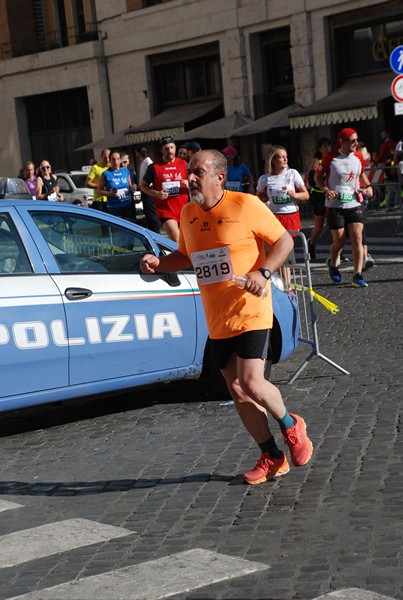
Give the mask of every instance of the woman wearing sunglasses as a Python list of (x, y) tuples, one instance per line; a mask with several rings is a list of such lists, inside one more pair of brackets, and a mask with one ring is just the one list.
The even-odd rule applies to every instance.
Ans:
[(56, 184), (56, 178), (51, 172), (51, 166), (48, 160), (45, 159), (40, 162), (39, 171), (36, 182), (36, 200), (60, 201), (64, 201), (63, 195), (59, 193), (59, 188)]

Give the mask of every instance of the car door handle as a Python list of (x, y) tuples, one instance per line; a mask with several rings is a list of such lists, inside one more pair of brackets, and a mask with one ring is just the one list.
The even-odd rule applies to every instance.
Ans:
[(181, 283), (177, 273), (173, 272), (163, 273), (163, 278), (165, 279), (169, 286), (173, 287), (177, 287), (181, 285)]
[(67, 288), (65, 291), (65, 295), (67, 299), (72, 301), (79, 300), (90, 297), (92, 295), (92, 291), (88, 289), (82, 288)]

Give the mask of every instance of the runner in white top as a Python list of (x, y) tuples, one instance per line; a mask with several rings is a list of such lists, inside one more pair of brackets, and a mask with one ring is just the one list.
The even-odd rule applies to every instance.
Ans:
[(352, 250), (354, 264), (353, 287), (368, 287), (367, 283), (362, 276), (363, 254), (363, 246), (362, 241), (364, 217), (362, 203), (364, 199), (363, 195), (372, 198), (373, 190), (367, 177), (364, 172), (364, 168), (362, 154), (357, 152), (358, 136), (356, 130), (349, 128), (345, 128), (338, 134), (337, 145), (338, 150), (327, 154), (319, 166), (315, 175), (315, 184), (325, 192), (325, 204), (327, 208), (327, 220), (331, 230), (333, 243), (330, 247), (330, 256), (327, 261), (330, 278), (336, 283), (341, 282), (341, 275), (338, 268), (340, 261), (340, 255), (346, 240), (345, 229), (347, 227)]
[(300, 174), (294, 169), (289, 168), (287, 152), (285, 148), (281, 146), (274, 146), (267, 151), (265, 166), (265, 174), (259, 178), (257, 186), (257, 195), (268, 207), (287, 230), (292, 231), (300, 231), (301, 225), (298, 202), (309, 200), (309, 193)]
[(299, 208), (297, 203), (294, 197), (289, 195), (289, 190), (294, 191), (298, 188), (302, 188), (304, 184), (303, 180), (299, 172), (294, 169), (290, 169), (278, 175), (263, 174), (258, 180), (257, 191), (263, 193), (265, 191), (268, 199), (266, 205), (271, 209), (274, 214), (289, 214), (298, 212)]

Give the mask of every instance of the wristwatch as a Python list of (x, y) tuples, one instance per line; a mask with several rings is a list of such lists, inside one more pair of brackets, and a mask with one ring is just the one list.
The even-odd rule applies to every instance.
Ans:
[(264, 277), (268, 280), (271, 278), (272, 274), (270, 270), (265, 268), (260, 268), (258, 269)]

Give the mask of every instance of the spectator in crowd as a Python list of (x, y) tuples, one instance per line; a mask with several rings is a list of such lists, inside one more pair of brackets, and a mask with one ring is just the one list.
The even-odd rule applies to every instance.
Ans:
[(368, 150), (364, 141), (360, 139), (358, 141), (357, 148), (357, 152), (359, 152), (362, 154), (363, 160), (364, 169), (368, 169), (372, 164), (371, 156)]
[(137, 175), (134, 169), (130, 165), (130, 159), (129, 155), (125, 152), (121, 152), (121, 166), (127, 168), (129, 172), (130, 178), (132, 184), (131, 195), (131, 220), (136, 221), (136, 199), (134, 193), (137, 189), (138, 185), (138, 180)]
[(180, 145), (178, 148), (177, 153), (177, 157), (183, 160), (188, 161), (188, 153), (187, 146), (185, 145)]
[(177, 242), (179, 239), (179, 224), (181, 211), (183, 207), (188, 201), (187, 163), (183, 160), (176, 157), (176, 146), (174, 140), (171, 136), (167, 136), (160, 139), (159, 144), (160, 150), (162, 155), (160, 159), (149, 165), (140, 185), (143, 192), (149, 196), (154, 198), (157, 214), (164, 230), (170, 239)]
[(401, 189), (399, 202), (403, 201), (402, 200), (403, 192), (403, 135), (398, 142), (396, 146), (393, 160), (398, 172), (398, 177), (400, 176)]
[(384, 171), (385, 193), (385, 200), (379, 204), (381, 208), (386, 208), (386, 212), (393, 212), (399, 206), (400, 196), (399, 176), (397, 164), (394, 161), (395, 150), (391, 149), (387, 158), (384, 164), (383, 173)]
[(131, 217), (131, 202), (133, 186), (128, 169), (120, 164), (122, 161), (120, 152), (117, 150), (111, 150), (110, 157), (111, 166), (102, 172), (98, 185), (97, 190), (98, 195), (105, 195), (107, 198), (107, 213), (129, 220)]
[(249, 168), (241, 160), (236, 147), (230, 145), (224, 148), (222, 152), (226, 158), (228, 169), (227, 179), (225, 185), (225, 189), (235, 191), (242, 191), (254, 194), (253, 177)]
[(314, 224), (308, 242), (308, 249), (312, 260), (316, 260), (316, 241), (323, 228), (325, 221), (325, 197), (323, 191), (316, 186), (314, 178), (316, 171), (324, 156), (331, 151), (331, 143), (330, 139), (326, 137), (322, 137), (317, 142), (315, 152), (309, 167), (308, 181), (310, 188), (310, 202), (313, 208)]
[[(145, 274), (183, 270), (192, 264), (197, 274), (205, 312), (213, 355), (225, 379), (242, 423), (260, 448), (261, 456), (254, 468), (244, 474), (244, 481), (249, 484), (258, 484), (289, 473), (289, 465), (284, 452), (278, 448), (268, 422), (269, 414), (275, 419), (289, 448), (292, 462), (296, 467), (306, 465), (312, 456), (313, 446), (307, 435), (305, 422), (300, 416), (287, 412), (279, 389), (264, 378), (264, 369), (273, 314), (268, 281), (272, 272), (278, 269), (292, 248), (291, 237), (269, 211), (253, 196), (223, 189), (228, 168), (224, 156), (216, 150), (205, 150), (196, 155), (189, 163), (190, 202), (182, 209), (179, 248), (168, 255), (158, 257), (149, 253), (142, 258), (141, 269)], [(238, 289), (231, 281), (231, 274), (247, 274), (245, 289)], [(208, 265), (204, 262), (206, 254), (216, 256), (216, 263)], [(265, 242), (271, 245), (270, 255), (265, 255)], [(263, 300), (260, 296), (266, 288), (269, 295)]]
[(51, 173), (51, 166), (48, 160), (44, 159), (39, 163), (39, 173), (36, 180), (36, 188), (35, 195), (37, 200), (59, 201), (63, 203), (64, 198), (56, 184), (57, 181), (55, 176)]
[[(371, 268), (375, 265), (375, 261), (373, 257), (369, 253), (368, 245), (366, 235), (365, 223), (368, 212), (369, 198), (365, 195), (363, 195), (363, 201), (362, 205), (363, 209), (364, 221), (362, 238), (363, 248), (363, 265), (362, 270), (365, 271)], [(357, 152), (362, 155), (364, 169), (369, 168), (372, 162), (371, 160), (371, 156), (365, 145), (364, 141), (359, 139), (357, 146)], [(345, 230), (346, 236), (348, 238), (348, 230)], [(341, 255), (341, 262), (343, 262), (343, 252)]]
[(368, 287), (367, 283), (362, 276), (363, 260), (363, 246), (362, 239), (365, 215), (362, 207), (363, 195), (362, 190), (369, 199), (373, 196), (373, 190), (364, 171), (362, 155), (356, 151), (358, 143), (358, 134), (353, 128), (343, 128), (337, 136), (337, 151), (328, 153), (319, 166), (315, 176), (316, 185), (324, 191), (327, 210), (327, 219), (332, 235), (332, 244), (330, 248), (330, 256), (327, 261), (330, 279), (336, 283), (341, 282), (341, 275), (338, 267), (340, 263), (340, 255), (346, 239), (345, 228), (347, 228), (352, 248), (354, 267), (354, 272), (352, 282), (352, 287)]
[(97, 188), (103, 172), (110, 166), (110, 156), (111, 150), (108, 148), (103, 148), (100, 161), (91, 167), (86, 179), (85, 186), (94, 189), (94, 197), (92, 205), (92, 208), (106, 212), (107, 208), (107, 198), (105, 194), (100, 194)]
[[(140, 186), (141, 195), (146, 225), (147, 228), (157, 233), (160, 233), (161, 225), (157, 215), (154, 200), (153, 198), (144, 193)], [(148, 155), (147, 149), (144, 147), (136, 152), (140, 164), (139, 169), (139, 182), (141, 183), (148, 167), (153, 161)]]
[(195, 141), (191, 141), (186, 145), (187, 149), (187, 160), (189, 161), (197, 154), (201, 151), (201, 147), (199, 143)]
[(131, 178), (132, 186), (134, 190), (137, 190), (138, 180), (136, 172), (130, 164), (130, 159), (129, 155), (125, 152), (121, 152), (120, 154), (121, 158), (121, 163), (122, 167), (126, 167), (129, 172), (130, 178)]
[(394, 151), (396, 147), (396, 141), (391, 138), (389, 131), (385, 130), (381, 134), (382, 142), (380, 146), (379, 153), (375, 156), (374, 161), (374, 166), (383, 165), (390, 156), (390, 150)]
[(403, 135), (402, 137), (397, 143), (395, 148), (393, 160), (395, 165), (398, 166), (401, 161), (403, 161)]
[(26, 161), (23, 167), (22, 172), (22, 177), (33, 199), (36, 199), (36, 182), (37, 178), (35, 172), (35, 164), (31, 161)]

